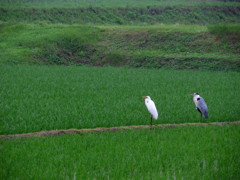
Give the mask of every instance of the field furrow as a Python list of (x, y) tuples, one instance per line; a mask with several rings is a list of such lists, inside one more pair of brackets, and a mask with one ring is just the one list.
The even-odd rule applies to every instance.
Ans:
[(223, 122), (203, 123), (191, 123), (171, 124), (160, 124), (151, 126), (147, 125), (142, 125), (122, 126), (118, 127), (102, 128), (82, 129), (76, 129), (60, 130), (56, 130), (44, 131), (32, 133), (15, 134), (5, 135), (0, 135), (0, 138), (4, 139), (15, 138), (22, 138), (36, 136), (45, 136), (54, 135), (73, 134), (79, 134), (86, 133), (101, 132), (112, 131), (112, 132), (116, 131), (125, 130), (133, 130), (144, 129), (163, 128), (171, 128), (187, 126), (214, 126), (233, 125), (240, 125), (240, 121), (234, 121), (232, 122)]

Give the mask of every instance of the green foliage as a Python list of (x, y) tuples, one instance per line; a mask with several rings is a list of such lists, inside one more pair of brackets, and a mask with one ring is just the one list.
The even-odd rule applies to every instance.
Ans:
[(50, 137), (19, 139), (14, 139), (1, 142), (0, 155), (0, 179), (67, 179), (240, 179), (239, 161), (240, 131), (239, 126), (227, 126), (217, 127), (209, 126), (207, 127), (182, 127), (166, 129), (142, 130), (137, 130), (87, 134), (81, 135), (66, 135)]
[(190, 93), (199, 92), (205, 99), (209, 108), (209, 119), (203, 122), (226, 121), (232, 121), (239, 120), (239, 91), (240, 84), (239, 77), (239, 73), (210, 72), (192, 71), (181, 71), (149, 69), (131, 69), (125, 68), (99, 67), (31, 66), (10, 66), (2, 65), (0, 68), (0, 82), (1, 86), (0, 93), (0, 134), (22, 133), (56, 129), (107, 127), (130, 125), (140, 125), (149, 124), (150, 118), (141, 96), (148, 95), (154, 100), (159, 111), (159, 120), (153, 123), (173, 123), (196, 122), (200, 122), (200, 114), (195, 109)]

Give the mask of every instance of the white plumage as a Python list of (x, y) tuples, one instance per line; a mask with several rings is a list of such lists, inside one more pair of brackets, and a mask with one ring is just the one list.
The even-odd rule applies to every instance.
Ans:
[[(145, 104), (148, 110), (151, 115), (151, 121), (152, 119), (153, 117), (156, 121), (158, 118), (158, 112), (156, 108), (155, 103), (151, 100), (150, 96), (143, 96), (144, 99), (145, 97)], [(151, 123), (152, 125), (152, 120)]]

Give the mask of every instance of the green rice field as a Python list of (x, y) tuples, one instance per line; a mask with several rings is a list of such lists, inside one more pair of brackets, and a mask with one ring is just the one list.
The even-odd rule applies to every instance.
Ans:
[(0, 168), (0, 178), (3, 179), (101, 179), (240, 179), (240, 173), (239, 164), (240, 130), (239, 126), (210, 126), (206, 127), (181, 127), (169, 129), (137, 130), (97, 133), (79, 135), (66, 135), (50, 137), (38, 137), (23, 139), (12, 139), (5, 141), (1, 141), (0, 150), (1, 155)]
[(182, 71), (166, 70), (117, 68), (109, 67), (40, 66), (9, 66), (3, 65), (1, 67), (1, 92), (0, 94), (1, 134), (8, 134), (32, 132), (46, 130), (77, 128), (86, 128), (149, 124), (150, 118), (145, 106), (144, 101), (141, 97), (147, 95), (151, 96), (155, 103), (159, 112), (159, 119), (155, 122), (156, 124), (169, 123), (200, 122), (200, 114), (196, 111), (192, 98), (189, 94), (197, 92), (204, 97), (209, 109), (209, 119), (202, 122), (227, 121), (238, 121), (240, 116), (239, 106), (240, 74), (233, 72)]

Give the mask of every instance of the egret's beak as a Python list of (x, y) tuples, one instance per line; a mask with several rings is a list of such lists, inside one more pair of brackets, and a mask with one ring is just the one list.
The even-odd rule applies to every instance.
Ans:
[(144, 99), (148, 97), (146, 96), (142, 96), (143, 99), (144, 97)]

